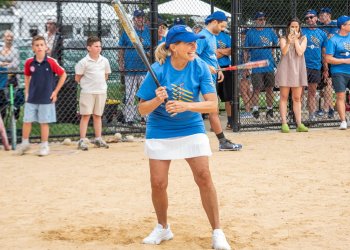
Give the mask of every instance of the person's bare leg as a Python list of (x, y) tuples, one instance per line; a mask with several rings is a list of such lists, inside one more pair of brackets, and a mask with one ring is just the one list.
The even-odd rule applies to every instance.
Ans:
[(308, 105), (309, 115), (314, 114), (316, 109), (316, 98), (317, 84), (315, 83), (309, 83), (308, 88), (308, 97), (307, 101)]
[(93, 115), (93, 123), (95, 136), (96, 138), (100, 138), (102, 135), (102, 120), (101, 116), (95, 115)]
[(216, 112), (210, 113), (209, 114), (209, 120), (211, 127), (216, 135), (221, 133), (223, 132), (221, 124), (219, 117), (218, 109)]
[(340, 120), (342, 121), (346, 121), (345, 112), (345, 92), (340, 92), (336, 93), (336, 102), (337, 110), (339, 114)]
[(267, 107), (273, 107), (274, 96), (273, 87), (267, 87), (266, 90), (266, 99), (267, 99), (266, 101)]
[(325, 111), (329, 111), (330, 109), (334, 109), (333, 104), (333, 96), (332, 79), (328, 77), (326, 86), (324, 88), (324, 109)]
[(292, 88), (292, 92), (293, 108), (294, 113), (297, 126), (300, 126), (301, 124), (301, 103), (302, 87), (294, 87), (296, 88)]
[(40, 123), (41, 133), (41, 142), (48, 142), (49, 134), (49, 124), (47, 123)]
[(245, 106), (245, 110), (248, 112), (250, 112), (251, 106), (251, 102), (249, 80), (245, 78), (242, 78), (240, 82), (240, 88), (241, 94), (243, 101), (243, 102)]
[(209, 221), (213, 230), (220, 228), (219, 216), (218, 203), (216, 191), (212, 180), (210, 171), (209, 166), (208, 157), (204, 156), (199, 157), (186, 159), (186, 160), (190, 166), (194, 177), (194, 179), (199, 188), (203, 207), (207, 215)]
[(86, 135), (89, 121), (90, 117), (90, 115), (81, 115), (80, 124), (80, 138), (86, 138)]
[(32, 127), (32, 123), (26, 122), (24, 122), (22, 128), (22, 138), (27, 140), (27, 138), (28, 140), (31, 132)]
[(287, 105), (290, 88), (288, 87), (280, 87), (280, 105), (279, 103), (280, 108), (281, 122), (283, 124), (287, 124), (287, 118), (286, 120), (287, 114)]
[(152, 192), (152, 200), (155, 210), (158, 222), (160, 224), (165, 228), (167, 227), (167, 220), (168, 198), (167, 194), (168, 178), (169, 167), (171, 160), (157, 160), (149, 159), (150, 169), (150, 177)]

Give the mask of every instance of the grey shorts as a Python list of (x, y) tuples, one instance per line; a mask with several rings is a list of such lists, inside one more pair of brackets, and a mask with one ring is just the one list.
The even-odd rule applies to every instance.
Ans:
[(272, 89), (275, 85), (275, 79), (274, 72), (266, 72), (262, 73), (253, 73), (251, 76), (252, 83), (253, 87), (253, 89), (262, 90), (266, 89), (264, 88), (272, 87)]
[(56, 122), (56, 114), (55, 105), (54, 103), (48, 104), (39, 104), (25, 103), (24, 109), (24, 113), (23, 122), (28, 123), (36, 122), (41, 123), (51, 123)]

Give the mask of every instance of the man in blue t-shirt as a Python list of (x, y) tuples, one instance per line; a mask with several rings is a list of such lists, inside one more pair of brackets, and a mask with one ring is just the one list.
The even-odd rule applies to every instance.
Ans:
[[(196, 52), (200, 58), (206, 62), (210, 70), (214, 83), (217, 79), (217, 84), (222, 84), (224, 77), (222, 71), (215, 70), (220, 67), (218, 61), (216, 53), (217, 47), (217, 40), (216, 36), (227, 27), (227, 18), (224, 12), (220, 11), (214, 12), (205, 19), (206, 28), (199, 32), (198, 34), (205, 37), (205, 38), (197, 41), (197, 48)], [(212, 129), (216, 135), (219, 141), (219, 150), (223, 151), (226, 150), (231, 150), (236, 151), (241, 149), (242, 145), (233, 143), (225, 138), (219, 117), (218, 111), (209, 114), (209, 118), (210, 124)]]
[(341, 122), (339, 129), (343, 130), (347, 129), (348, 125), (346, 121), (345, 110), (345, 94), (346, 88), (350, 89), (350, 16), (340, 16), (337, 21), (337, 25), (340, 30), (339, 30), (338, 34), (336, 34), (328, 41), (326, 49), (326, 62), (332, 65), (330, 69), (332, 74), (333, 86), (336, 93), (336, 104), (339, 115)]
[[(252, 69), (252, 74), (251, 78), (253, 87), (253, 94), (252, 99), (253, 111), (253, 115), (257, 120), (260, 117), (259, 112), (259, 96), (261, 91), (264, 90), (266, 91), (266, 103), (267, 107), (266, 114), (266, 119), (269, 120), (273, 118), (273, 103), (274, 97), (273, 88), (275, 84), (274, 72), (275, 66), (275, 61), (273, 55), (273, 51), (271, 48), (265, 49), (257, 49), (253, 48), (255, 49), (250, 49), (244, 53), (244, 61), (247, 63), (250, 55), (250, 61), (267, 60), (269, 61), (269, 65), (265, 67)], [(263, 47), (270, 46), (278, 44), (278, 38), (276, 34), (273, 29), (269, 28), (264, 28), (266, 21), (266, 14), (263, 12), (257, 12), (254, 17), (257, 28), (252, 28), (247, 31), (244, 47)]]
[[(146, 75), (147, 69), (142, 60), (139, 56), (137, 52), (133, 47), (132, 43), (124, 30), (119, 41), (119, 46), (124, 47), (119, 51), (118, 60), (119, 66), (119, 70), (125, 71), (125, 96), (123, 113), (125, 120), (129, 125), (133, 124), (136, 117), (136, 113), (135, 96), (136, 92)], [(145, 25), (145, 13), (141, 10), (135, 10), (133, 14), (133, 18), (134, 26), (136, 32), (139, 37), (142, 44), (145, 48), (150, 47), (151, 43), (150, 32), (149, 27)]]
[[(324, 111), (328, 112), (328, 118), (334, 118), (333, 98), (333, 94), (332, 81), (330, 73), (329, 68), (330, 65), (323, 65), (327, 68), (323, 68), (323, 83), (324, 81), (323, 88), (324, 104), (322, 110), (321, 107), (317, 114), (320, 118), (324, 115)], [(337, 21), (332, 19), (331, 14), (332, 16), (332, 9), (328, 7), (325, 7), (320, 10), (318, 17), (319, 19), (320, 30), (321, 28), (326, 34), (329, 40), (335, 34), (339, 32), (339, 30), (337, 26)], [(325, 26), (334, 26), (332, 27), (323, 27)]]
[[(308, 93), (307, 102), (309, 113), (309, 119), (312, 121), (316, 120), (316, 97), (317, 85), (321, 83), (321, 71), (324, 53), (324, 49), (326, 45), (327, 41), (327, 37), (326, 33), (319, 28), (317, 28), (317, 12), (311, 9), (306, 11), (304, 20), (309, 27), (305, 28), (302, 28), (302, 34), (307, 37), (307, 47), (305, 51), (305, 58), (307, 71), (308, 85)], [(328, 78), (328, 65), (324, 63), (323, 72)]]

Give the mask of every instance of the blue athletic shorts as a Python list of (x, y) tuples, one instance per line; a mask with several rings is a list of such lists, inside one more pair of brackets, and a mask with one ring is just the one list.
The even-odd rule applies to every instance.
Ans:
[(24, 110), (24, 115), (23, 122), (27, 122), (29, 123), (33, 122), (44, 123), (51, 123), (56, 122), (56, 114), (55, 105), (54, 103), (48, 104), (39, 104), (25, 103)]

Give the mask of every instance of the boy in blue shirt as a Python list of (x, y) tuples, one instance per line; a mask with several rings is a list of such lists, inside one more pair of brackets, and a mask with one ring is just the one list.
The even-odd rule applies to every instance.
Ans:
[[(250, 55), (250, 61), (267, 60), (269, 61), (269, 65), (265, 67), (257, 68), (252, 69), (252, 73), (251, 77), (253, 88), (252, 104), (253, 106), (253, 113), (254, 118), (259, 119), (260, 116), (259, 111), (259, 96), (261, 91), (265, 89), (266, 93), (266, 103), (267, 107), (266, 114), (266, 119), (269, 120), (273, 118), (273, 107), (274, 95), (273, 88), (275, 84), (274, 71), (275, 65), (275, 61), (273, 55), (272, 48), (267, 49), (248, 49), (249, 55), (246, 50), (244, 57), (244, 61), (247, 62)], [(245, 42), (244, 47), (260, 47), (276, 45), (278, 44), (278, 38), (275, 32), (270, 28), (264, 28), (266, 21), (266, 14), (263, 12), (257, 12), (254, 17), (257, 28), (253, 28), (248, 30), (246, 34)]]
[[(65, 82), (66, 76), (65, 70), (58, 64), (56, 60), (46, 55), (47, 46), (43, 36), (35, 36), (32, 40), (32, 46), (35, 56), (26, 60), (24, 67), (25, 83), (25, 99), (26, 101), (24, 109), (22, 142), (16, 151), (20, 156), (30, 149), (29, 138), (32, 126), (32, 122), (36, 122), (40, 123), (41, 135), (41, 144), (39, 154), (39, 156), (44, 156), (49, 154), (48, 137), (49, 139), (49, 123), (56, 122), (56, 116), (55, 103), (57, 99), (58, 93)], [(55, 75), (59, 75), (59, 80), (57, 84)]]
[(336, 93), (336, 104), (339, 115), (341, 122), (339, 129), (343, 130), (347, 129), (348, 123), (347, 125), (345, 114), (345, 94), (346, 88), (350, 88), (350, 16), (342, 16), (338, 18), (337, 23), (338, 28), (340, 29), (338, 34), (336, 34), (328, 41), (326, 49), (326, 62), (332, 65), (331, 68), (333, 86)]

